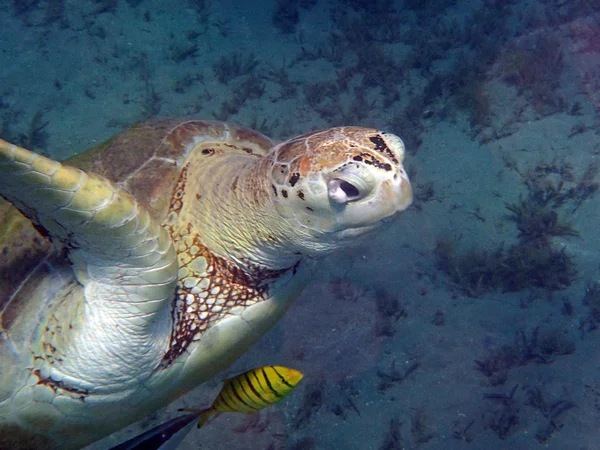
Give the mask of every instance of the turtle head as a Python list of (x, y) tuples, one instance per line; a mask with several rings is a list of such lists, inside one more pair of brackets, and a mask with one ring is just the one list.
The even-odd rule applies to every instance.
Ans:
[[(314, 238), (321, 249), (326, 242), (331, 249), (378, 227), (391, 219), (410, 205), (413, 197), (410, 183), (403, 166), (404, 148), (403, 142), (395, 135), (372, 129), (356, 127), (341, 127), (304, 135), (282, 143), (274, 149), (270, 177), (273, 199), (278, 212), (309, 241)], [(311, 243), (302, 242), (303, 247)]]

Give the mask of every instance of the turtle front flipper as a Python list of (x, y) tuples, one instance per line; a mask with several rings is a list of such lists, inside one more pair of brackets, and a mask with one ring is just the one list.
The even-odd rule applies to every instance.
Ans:
[[(79, 280), (83, 285), (89, 276), (97, 280), (101, 278), (108, 282), (113, 278), (123, 279), (123, 268), (138, 269), (138, 278), (129, 270), (128, 284), (173, 284), (176, 278), (177, 271), (175, 254), (167, 233), (129, 193), (102, 177), (60, 163), (30, 151), (0, 140), (0, 193), (22, 211), (28, 218), (48, 232), (54, 241), (60, 240), (74, 266)], [(105, 265), (113, 260), (122, 267), (116, 268)], [(87, 274), (81, 272), (81, 265), (87, 266)]]
[[(67, 311), (58, 315), (69, 318), (69, 327), (75, 330), (72, 336), (66, 337), (61, 344), (64, 366), (69, 366), (68, 354), (79, 360), (68, 370), (73, 376), (100, 361), (107, 361), (106, 372), (112, 370), (109, 359), (117, 353), (124, 359), (134, 359), (131, 364), (145, 363), (151, 365), (160, 360), (160, 353), (147, 350), (148, 334), (155, 337), (150, 341), (155, 345), (166, 346), (170, 335), (169, 306), (175, 290), (178, 268), (176, 254), (167, 232), (131, 194), (103, 177), (74, 168), (0, 140), (0, 194), (13, 204), (36, 225), (48, 234), (59, 249), (65, 252), (72, 265), (76, 277), (84, 289), (81, 303), (83, 312), (76, 312), (76, 305), (66, 305)], [(147, 362), (142, 354), (146, 353), (156, 355)], [(143, 346), (135, 353), (128, 346)]]

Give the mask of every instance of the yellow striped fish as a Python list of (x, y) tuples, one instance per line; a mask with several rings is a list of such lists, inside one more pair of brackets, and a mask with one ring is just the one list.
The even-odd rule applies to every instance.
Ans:
[(224, 384), (220, 392), (209, 408), (203, 410), (191, 409), (184, 409), (183, 411), (199, 414), (198, 428), (202, 427), (212, 415), (224, 412), (241, 412), (251, 414), (280, 401), (290, 393), (303, 378), (303, 374), (297, 370), (280, 366), (266, 366), (245, 372), (233, 378), (224, 380)]
[(173, 418), (116, 446), (110, 450), (175, 450), (193, 427), (194, 422), (198, 419), (198, 428), (204, 425), (212, 415), (224, 412), (236, 412), (253, 413), (280, 401), (290, 393), (303, 378), (303, 374), (296, 370), (280, 366), (267, 366), (251, 370), (224, 381), (223, 387), (211, 406), (206, 409), (180, 409), (189, 413)]

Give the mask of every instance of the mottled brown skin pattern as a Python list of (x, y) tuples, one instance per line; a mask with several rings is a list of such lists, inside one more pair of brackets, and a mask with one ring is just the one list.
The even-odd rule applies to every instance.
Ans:
[[(364, 129), (357, 128), (353, 134), (353, 127), (343, 127), (348, 139), (343, 140), (333, 139), (332, 135), (336, 130), (326, 130), (322, 132), (300, 136), (281, 146), (277, 154), (279, 160), (290, 161), (295, 160), (291, 167), (291, 173), (297, 172), (302, 176), (320, 171), (325, 167), (330, 167), (348, 160), (348, 147), (354, 147), (349, 141), (354, 140), (384, 157), (391, 159), (393, 163), (398, 163), (397, 159), (385, 145), (379, 136), (375, 135), (367, 140), (363, 139)], [(381, 161), (376, 154), (368, 153), (358, 148), (350, 159), (368, 161), (372, 164), (392, 170), (391, 165)], [(330, 150), (316, 153), (308, 151), (312, 148), (327, 148)], [(317, 141), (321, 145), (314, 145)], [(330, 145), (324, 146), (324, 142)]]
[[(183, 235), (173, 229), (170, 232), (174, 242), (180, 243), (179, 252), (180, 268), (186, 271), (186, 277), (180, 279), (172, 307), (174, 323), (178, 325), (173, 330), (168, 350), (164, 357), (162, 368), (167, 367), (188, 348), (193, 341), (200, 339), (204, 331), (227, 315), (231, 309), (236, 307), (245, 308), (261, 300), (267, 291), (266, 282), (279, 277), (286, 270), (278, 271), (256, 271), (249, 273), (243, 271), (237, 266), (228, 261), (213, 254), (201, 243), (199, 237), (188, 227)], [(206, 280), (206, 285), (196, 293), (191, 286), (186, 286), (185, 279), (193, 276), (199, 281)], [(208, 304), (198, 295), (202, 293), (209, 293), (214, 290), (219, 290), (220, 301)], [(199, 272), (193, 268), (191, 256), (197, 259), (202, 256), (206, 261), (206, 272)]]
[[(331, 138), (336, 129), (328, 130), (317, 133), (311, 133), (297, 137), (281, 145), (275, 155), (276, 161), (284, 161), (282, 165), (273, 164), (273, 179), (279, 184), (293, 186), (303, 177), (320, 171), (325, 167), (331, 167), (349, 160), (364, 162), (384, 170), (392, 170), (392, 164), (398, 164), (398, 160), (389, 149), (375, 130), (373, 136), (367, 139), (363, 139), (364, 129), (351, 127), (343, 127), (348, 139), (342, 140)], [(310, 148), (328, 148), (328, 151), (311, 152)], [(348, 142), (352, 140), (364, 146), (360, 148)], [(356, 148), (356, 151), (349, 156), (348, 148)], [(280, 193), (285, 197), (290, 193), (285, 190)], [(299, 191), (298, 195), (302, 199), (303, 194)], [(278, 190), (274, 188), (275, 194), (280, 194)], [(371, 149), (365, 152), (365, 148)]]

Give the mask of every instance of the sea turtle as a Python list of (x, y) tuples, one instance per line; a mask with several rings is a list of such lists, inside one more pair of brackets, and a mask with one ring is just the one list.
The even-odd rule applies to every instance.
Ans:
[(316, 257), (353, 243), (406, 208), (412, 201), (411, 187), (403, 165), (404, 145), (395, 135), (361, 127), (343, 127), (305, 134), (277, 145), (258, 132), (220, 122), (185, 119), (161, 119), (139, 123), (100, 146), (62, 164), (0, 140), (0, 194), (19, 210), (4, 201), (0, 206), (0, 362), (0, 448), (68, 449), (82, 447), (156, 411), (229, 366), (277, 321), (304, 288)]

